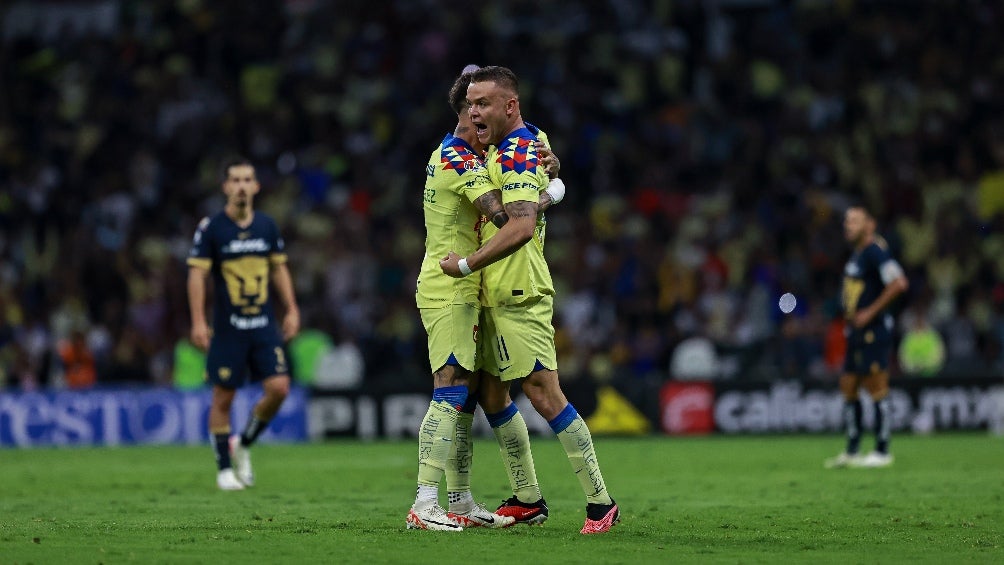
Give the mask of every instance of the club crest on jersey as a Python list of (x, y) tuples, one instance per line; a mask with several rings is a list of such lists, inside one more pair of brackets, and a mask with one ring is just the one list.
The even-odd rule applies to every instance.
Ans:
[(497, 161), (501, 166), (503, 172), (515, 172), (519, 173), (528, 172), (534, 172), (539, 163), (537, 155), (535, 151), (531, 152), (530, 147), (532, 140), (523, 138), (509, 138), (508, 145), (504, 151), (500, 152)]
[(441, 152), (441, 160), (444, 170), (455, 170), (459, 176), (467, 171), (476, 169), (480, 164), (478, 157), (463, 146), (444, 146)]

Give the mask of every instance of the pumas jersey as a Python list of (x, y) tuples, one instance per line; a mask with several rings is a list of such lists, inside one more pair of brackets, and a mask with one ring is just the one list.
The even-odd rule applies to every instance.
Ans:
[(480, 239), (481, 215), (473, 202), (494, 188), (489, 181), (483, 160), (468, 143), (449, 133), (437, 149), (433, 151), (427, 164), (423, 206), (426, 231), (425, 253), (417, 283), (416, 300), (418, 308), (437, 308), (455, 304), (477, 304), (481, 281), (480, 271), (459, 279), (443, 274), (439, 261), (453, 251), (465, 258), (478, 249)]
[[(887, 284), (903, 273), (902, 268), (890, 254), (884, 240), (877, 239), (859, 251), (855, 250), (845, 266), (842, 293), (842, 301), (846, 319), (851, 320), (857, 312), (871, 305), (881, 294)], [(871, 340), (890, 338), (893, 325), (893, 318), (887, 309), (875, 316), (867, 327), (856, 330), (850, 325), (851, 333), (860, 332), (871, 336)]]
[[(543, 253), (546, 222), (543, 215), (539, 215), (532, 240), (511, 255), (483, 269), (483, 304), (489, 307), (518, 304), (529, 299), (545, 295), (554, 295), (553, 283)], [(497, 146), (490, 146), (485, 160), (489, 178), (492, 185), (501, 189), (503, 205), (518, 201), (538, 202), (540, 192), (546, 189), (549, 181), (533, 143), (539, 139), (529, 128), (521, 128), (511, 133)], [(482, 241), (487, 242), (499, 229), (487, 222), (482, 229)]]
[(273, 326), (275, 322), (269, 292), (271, 266), (285, 263), (287, 259), (284, 242), (274, 221), (266, 214), (255, 212), (251, 224), (242, 229), (223, 211), (201, 221), (196, 231), (187, 263), (191, 266), (201, 267), (211, 271), (214, 285), (213, 329), (216, 334), (228, 330), (252, 330)]

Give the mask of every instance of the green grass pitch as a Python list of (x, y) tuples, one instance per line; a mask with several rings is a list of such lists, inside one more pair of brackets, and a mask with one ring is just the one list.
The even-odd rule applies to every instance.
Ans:
[[(585, 499), (555, 438), (532, 438), (538, 475), (551, 511), (549, 521), (541, 527), (516, 526), (505, 530), (470, 529), (460, 533), (405, 530), (405, 515), (414, 495), (417, 446), (414, 441), (369, 443), (342, 441), (297, 445), (259, 445), (253, 449), (258, 485), (245, 492), (218, 492), (210, 447), (148, 447), (0, 450), (0, 564), (96, 563), (473, 563), (1004, 563), (1004, 439), (983, 433), (894, 437), (895, 466), (876, 470), (823, 470), (822, 461), (842, 448), (841, 437), (813, 436), (595, 438), (606, 485), (622, 507), (622, 521), (609, 535), (581, 536)], [(476, 498), (492, 506), (509, 495), (509, 489), (493, 439), (477, 439), (472, 483)]]

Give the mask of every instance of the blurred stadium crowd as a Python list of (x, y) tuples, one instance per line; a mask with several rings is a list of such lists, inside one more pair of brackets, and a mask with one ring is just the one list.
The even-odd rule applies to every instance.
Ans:
[[(548, 215), (547, 253), (558, 288), (556, 323), (562, 379), (623, 382), (689, 378), (832, 378), (840, 366), (839, 283), (848, 252), (841, 229), (843, 207), (857, 199), (868, 206), (911, 279), (910, 295), (898, 305), (899, 335), (935, 329), (918, 360), (894, 363), (894, 374), (1001, 375), (1004, 362), (1004, 119), (1004, 5), (995, 1), (926, 2), (719, 0), (512, 1), (460, 7), (427, 0), (398, 0), (380, 4), (328, 0), (236, 1), (18, 0), (0, 11), (0, 385), (23, 388), (131, 383), (170, 384), (188, 332), (185, 258), (198, 219), (223, 207), (217, 169), (224, 156), (241, 152), (256, 161), (264, 189), (257, 205), (277, 219), (286, 237), (305, 326), (334, 352), (322, 372), (347, 372), (373, 387), (427, 386), (425, 338), (414, 303), (414, 282), (423, 252), (421, 193), (427, 156), (456, 121), (445, 99), (450, 83), (465, 63), (511, 66), (521, 78), (524, 117), (550, 133), (570, 196)], [(785, 291), (799, 298), (794, 313), (782, 315), (776, 300)]]

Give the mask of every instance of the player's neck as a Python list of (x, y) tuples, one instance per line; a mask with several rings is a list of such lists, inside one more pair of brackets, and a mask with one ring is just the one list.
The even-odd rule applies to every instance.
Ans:
[(249, 206), (240, 207), (227, 205), (225, 209), (225, 212), (230, 219), (241, 228), (244, 228), (250, 225), (254, 216), (254, 210)]
[(526, 127), (524, 122), (521, 117), (521, 115), (517, 115), (512, 125), (507, 132), (503, 138), (508, 136), (517, 130), (522, 129)]
[(874, 235), (868, 235), (863, 237), (862, 237), (858, 243), (854, 248), (859, 252), (863, 250), (874, 241)]
[(468, 124), (464, 124), (463, 122), (459, 122), (454, 132), (454, 136), (464, 141), (477, 152), (480, 153), (484, 151), (484, 145), (478, 141), (476, 130)]

